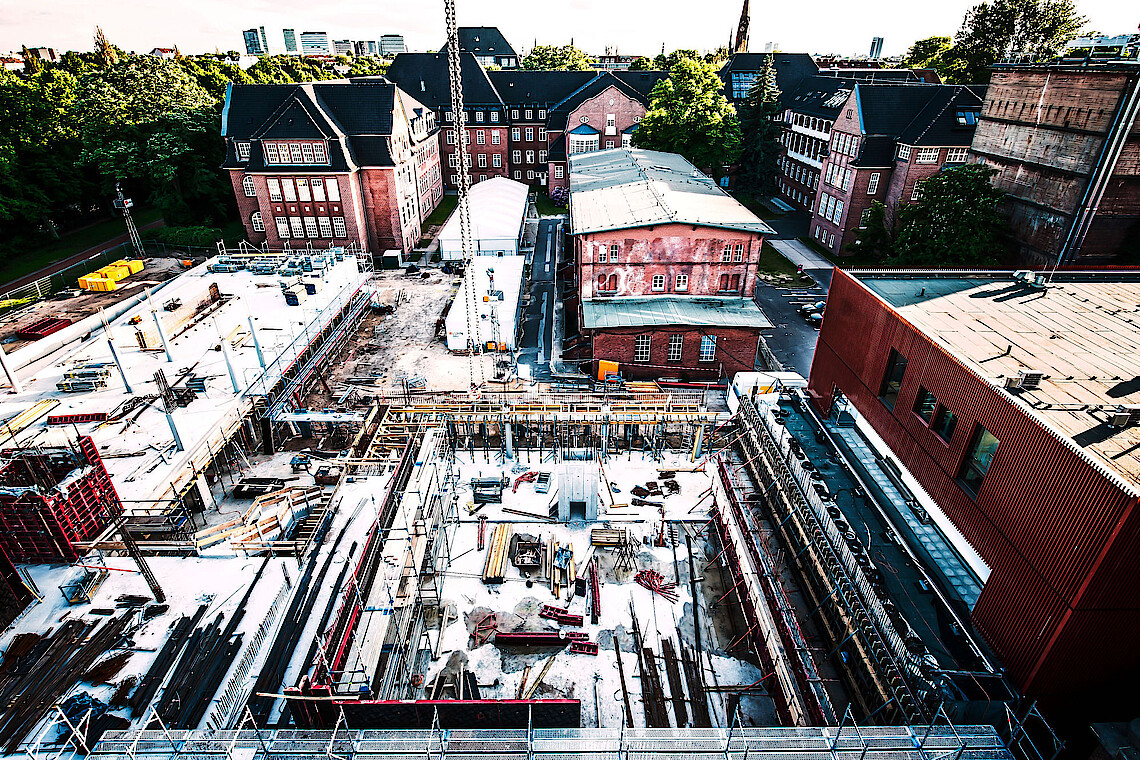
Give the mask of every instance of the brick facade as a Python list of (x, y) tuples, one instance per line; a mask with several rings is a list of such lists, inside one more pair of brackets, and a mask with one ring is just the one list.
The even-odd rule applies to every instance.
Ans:
[[(611, 85), (598, 94), (586, 100), (569, 112), (564, 129), (548, 132), (548, 139), (552, 145), (559, 137), (563, 139), (567, 156), (571, 155), (570, 132), (584, 124), (598, 130), (598, 150), (627, 147), (623, 142), (623, 133), (640, 123), (646, 112), (646, 105), (639, 100)], [(548, 170), (548, 188), (569, 187), (569, 172), (566, 159), (551, 159)], [(558, 176), (558, 166), (562, 167), (562, 177)], [(612, 115), (613, 126), (609, 124)]]
[[(730, 377), (740, 371), (754, 371), (760, 331), (746, 328), (704, 328), (683, 326), (656, 326), (652, 328), (631, 328), (597, 331), (591, 336), (593, 357), (619, 362), (623, 377), (634, 379), (673, 378), (683, 381), (715, 381)], [(650, 336), (650, 355), (648, 361), (635, 361), (635, 343), (638, 336)], [(714, 336), (717, 341), (713, 360), (703, 361), (699, 357), (702, 336)], [(669, 361), (670, 339), (680, 335), (681, 352), (679, 361)], [(595, 358), (592, 374), (596, 377), (597, 363)]]

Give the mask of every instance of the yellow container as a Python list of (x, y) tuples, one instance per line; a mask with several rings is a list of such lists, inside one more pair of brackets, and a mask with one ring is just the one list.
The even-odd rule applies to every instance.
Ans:
[(117, 290), (117, 281), (108, 278), (104, 284), (104, 291), (113, 291)]
[(92, 280), (95, 279), (92, 275), (86, 275), (78, 278), (78, 286), (82, 289), (88, 290), (93, 289)]
[(112, 264), (102, 268), (98, 271), (102, 276), (110, 280), (117, 281), (121, 280), (127, 277), (131, 274), (130, 269), (126, 266)]
[(127, 264), (131, 274), (135, 274), (143, 270), (144, 266), (144, 262), (141, 260), (129, 260), (125, 263)]

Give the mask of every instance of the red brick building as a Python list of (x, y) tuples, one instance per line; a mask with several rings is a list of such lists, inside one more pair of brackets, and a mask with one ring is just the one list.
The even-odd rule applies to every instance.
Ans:
[(824, 415), (846, 407), (880, 436), (990, 569), (970, 616), (1021, 690), (1052, 705), (1079, 710), (1105, 709), (1101, 716), (1125, 714), (1137, 704), (1131, 689), (1140, 666), (1140, 584), (1136, 583), (1136, 557), (1140, 555), (1140, 375), (1140, 329), (1120, 304), (1140, 302), (1140, 276), (1121, 272), (1061, 272), (1046, 285), (993, 272), (932, 272), (854, 273), (835, 270), (808, 388)]
[(763, 240), (773, 230), (679, 155), (649, 151), (612, 149), (571, 156), (570, 223), (578, 295), (567, 300), (567, 311), (576, 310), (584, 359), (595, 365), (601, 359), (619, 362), (622, 376), (715, 380), (754, 367), (760, 330), (772, 327), (752, 299)]
[(375, 254), (391, 249), (409, 252), (421, 237), (422, 223), (442, 198), (443, 188), (435, 119), (432, 111), (386, 80), (362, 79), (293, 85), (233, 85), (227, 92), (221, 130), (226, 142), (226, 160), (222, 167), (228, 170), (248, 239), (255, 244), (267, 243), (273, 248), (311, 244), (322, 247), (354, 243)]

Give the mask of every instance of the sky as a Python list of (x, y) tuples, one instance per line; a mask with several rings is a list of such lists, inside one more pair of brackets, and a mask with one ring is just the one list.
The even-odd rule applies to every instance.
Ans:
[[(183, 53), (243, 50), (242, 29), (265, 25), (271, 52), (283, 52), (282, 27), (303, 31), (327, 31), (333, 39), (377, 39), (384, 33), (403, 34), (410, 50), (437, 50), (444, 40), (443, 0), (338, 0), (320, 4), (307, 0), (120, 0), (112, 3), (89, 0), (0, 0), (0, 51), (19, 50), (21, 45), (54, 47), (59, 50), (91, 50), (94, 26), (101, 25), (108, 38), (119, 47), (139, 52), (177, 45)], [(536, 44), (574, 44), (591, 54), (601, 54), (608, 46), (622, 54), (650, 56), (682, 47), (708, 51), (727, 43), (738, 21), (742, 0), (616, 0), (456, 0), (459, 25), (498, 26), (517, 51), (524, 52)], [(972, 0), (948, 0), (916, 3), (912, 0), (816, 0), (811, 3), (753, 1), (750, 48), (762, 52), (767, 42), (776, 42), (783, 51), (866, 56), (872, 37), (883, 36), (885, 56), (904, 53), (913, 41), (935, 35), (953, 36)], [(1077, 0), (1079, 11), (1088, 18), (1088, 27), (1109, 34), (1134, 33), (1140, 20), (1140, 8), (1128, 0)]]

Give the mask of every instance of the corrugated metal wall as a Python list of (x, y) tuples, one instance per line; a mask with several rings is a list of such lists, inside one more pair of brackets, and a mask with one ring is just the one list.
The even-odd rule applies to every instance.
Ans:
[[(1061, 694), (1109, 679), (1140, 664), (1140, 583), (1135, 564), (1140, 548), (1140, 521), (1135, 499), (1058, 440), (1037, 421), (923, 335), (845, 272), (835, 271), (808, 387), (823, 410), (829, 406), (833, 387), (838, 387), (856, 406), (992, 568), (992, 574), (974, 610), (973, 618), (1020, 688), (1035, 694)], [(972, 499), (954, 480), (977, 423), (1001, 441), (977, 500)], [(960, 418), (948, 444), (935, 435), (911, 409), (921, 384)], [(894, 411), (877, 398), (891, 347), (909, 360)]]

